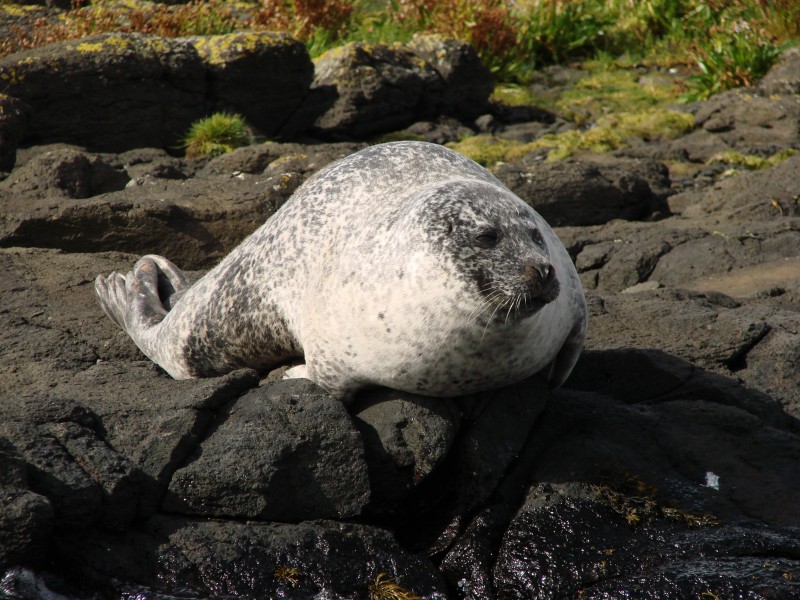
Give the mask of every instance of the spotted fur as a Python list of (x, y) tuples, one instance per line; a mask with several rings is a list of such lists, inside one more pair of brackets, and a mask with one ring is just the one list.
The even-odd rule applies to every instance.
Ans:
[(306, 365), (289, 373), (310, 378), (331, 393), (346, 399), (359, 389), (377, 385), (434, 396), (458, 396), (515, 382), (549, 367), (548, 377), (555, 386), (563, 382), (572, 370), (584, 342), (587, 321), (585, 299), (575, 268), (560, 241), (542, 217), (476, 163), (442, 146), (417, 142), (399, 142), (373, 146), (326, 167), (302, 186), (279, 211), (191, 288), (178, 268), (162, 257), (146, 256), (126, 275), (98, 276), (95, 286), (105, 312), (126, 331), (142, 351), (177, 379), (214, 376), (245, 366), (265, 370), (302, 356)]

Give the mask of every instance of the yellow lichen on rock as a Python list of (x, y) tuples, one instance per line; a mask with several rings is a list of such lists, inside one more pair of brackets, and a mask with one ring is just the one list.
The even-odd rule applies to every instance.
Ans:
[(81, 53), (98, 53), (103, 51), (103, 44), (98, 42), (94, 43), (84, 42), (76, 45), (76, 50)]
[(233, 56), (254, 52), (260, 48), (281, 44), (285, 44), (291, 40), (287, 35), (268, 32), (250, 32), (213, 36), (199, 36), (188, 38), (203, 60), (210, 64), (220, 65), (224, 64)]

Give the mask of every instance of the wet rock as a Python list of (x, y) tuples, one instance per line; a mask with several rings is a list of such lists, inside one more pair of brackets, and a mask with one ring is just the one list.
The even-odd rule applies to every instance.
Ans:
[[(320, 102), (324, 109), (314, 122), (314, 130), (327, 136), (348, 136), (358, 138), (403, 128), (418, 120), (435, 115), (437, 98), (444, 88), (440, 75), (431, 65), (406, 48), (389, 46), (382, 44), (351, 43), (327, 52), (315, 61), (315, 75), (310, 102)], [(328, 98), (327, 102), (319, 98), (324, 95)]]
[(193, 597), (275, 597), (299, 599), (314, 597), (367, 597), (381, 572), (406, 589), (426, 598), (442, 600), (447, 597), (444, 581), (430, 561), (404, 551), (387, 532), (370, 526), (328, 521), (317, 521), (292, 524), (199, 520), (158, 516), (148, 522), (143, 532), (134, 536), (100, 536), (75, 540), (88, 560), (76, 560), (74, 556), (63, 557), (72, 567), (79, 569), (84, 577), (107, 587), (112, 577), (118, 584), (116, 594), (157, 590), (163, 593), (184, 592)]
[(369, 498), (370, 489), (361, 440), (343, 405), (306, 379), (278, 382), (249, 392), (227, 407), (213, 431), (199, 446), (187, 464), (174, 474), (162, 508), (169, 513), (282, 521), (295, 521), (320, 518), (342, 518), (358, 516)]
[[(567, 386), (553, 394), (521, 453), (485, 509), (479, 512), (446, 553), (441, 567), (454, 589), (466, 597), (548, 598), (573, 595), (582, 589), (612, 589), (619, 578), (661, 591), (655, 597), (672, 597), (659, 574), (662, 565), (675, 577), (694, 581), (695, 561), (712, 556), (717, 567), (742, 556), (789, 556), (790, 573), (799, 568), (796, 533), (780, 528), (797, 524), (796, 498), (800, 488), (793, 483), (800, 443), (797, 424), (770, 397), (746, 388), (735, 380), (698, 369), (692, 364), (655, 350), (609, 350), (584, 352)], [(723, 579), (746, 587), (747, 578), (728, 571)], [(529, 485), (527, 498), (519, 499), (519, 491)], [(756, 514), (759, 525), (744, 525)], [(759, 567), (754, 559), (743, 572)]]
[(14, 166), (17, 147), (23, 138), (27, 129), (28, 117), (28, 111), (26, 105), (17, 99), (7, 95), (0, 93), (0, 173), (10, 171)]
[(192, 122), (203, 115), (205, 80), (203, 63), (189, 42), (134, 34), (102, 34), (71, 41), (57, 43), (0, 58), (0, 91), (24, 101), (32, 109), (25, 143), (70, 142), (96, 150), (120, 151), (139, 146), (173, 147), (178, 143)]
[[(498, 487), (509, 469), (517, 460), (524, 447), (550, 396), (546, 384), (535, 376), (522, 382), (458, 400), (463, 416), (461, 428), (447, 457), (431, 478), (414, 493), (404, 508), (403, 523), (399, 534), (404, 542), (414, 547), (424, 548), (428, 554), (435, 554), (447, 548), (461, 532), (475, 512), (497, 494)], [(422, 515), (427, 526), (424, 530), (416, 530), (415, 525)]]
[(268, 32), (248, 32), (187, 38), (194, 47), (202, 60), (208, 79), (208, 112), (233, 111), (241, 114), (265, 136), (277, 134), (305, 97), (314, 76), (314, 68), (304, 44), (284, 34)]
[(656, 211), (667, 212), (666, 204), (655, 195), (646, 181), (622, 167), (607, 165), (600, 165), (571, 161), (530, 165), (523, 160), (518, 162), (502, 164), (495, 169), (495, 174), (507, 186), (535, 209), (553, 226), (583, 226), (604, 223), (614, 219), (638, 220), (646, 218)]
[(412, 490), (422, 483), (443, 461), (451, 447), (460, 423), (460, 412), (453, 401), (446, 399), (430, 398), (386, 389), (362, 393), (353, 407), (353, 414), (364, 444), (365, 457), (369, 468), (371, 496), (369, 509), (372, 513), (389, 514), (398, 510), (407, 499)]
[(81, 199), (100, 194), (124, 189), (129, 180), (128, 176), (123, 170), (114, 168), (99, 156), (85, 153), (68, 148), (50, 150), (35, 156), (20, 168), (15, 170), (10, 177), (0, 184), (0, 188), (14, 195), (22, 195), (30, 199), (58, 198)]
[[(671, 520), (680, 521), (684, 516), (667, 509), (640, 505), (641, 498), (620, 496), (611, 489), (573, 483), (541, 484), (533, 488), (505, 536), (495, 571), (498, 598), (548, 598), (579, 594), (583, 597), (603, 598), (640, 592), (642, 598), (691, 597), (708, 592), (725, 595), (743, 595), (760, 591), (776, 597), (790, 597), (800, 589), (800, 584), (795, 580), (800, 568), (800, 561), (785, 556), (796, 556), (800, 549), (796, 536), (790, 532), (778, 533), (756, 526), (713, 527), (701, 524), (667, 524)], [(639, 524), (633, 518), (649, 509), (656, 513), (650, 522)]]
[(465, 120), (474, 119), (488, 108), (488, 100), (494, 88), (492, 73), (481, 60), (473, 47), (469, 44), (460, 40), (443, 38), (442, 36), (416, 34), (407, 47), (415, 54), (432, 65), (439, 74), (445, 87), (438, 99), (438, 112)]

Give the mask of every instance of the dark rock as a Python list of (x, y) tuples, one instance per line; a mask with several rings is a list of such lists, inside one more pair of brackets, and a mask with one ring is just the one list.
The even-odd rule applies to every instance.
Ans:
[(95, 524), (113, 530), (124, 529), (135, 517), (143, 479), (142, 475), (127, 457), (115, 451), (104, 442), (96, 416), (77, 403), (55, 399), (45, 401), (39, 398), (18, 400), (10, 396), (3, 402), (0, 435), (8, 439), (29, 466), (31, 489), (49, 500), (54, 509), (58, 527), (69, 529), (84, 528)]
[(108, 155), (104, 158), (113, 166), (124, 170), (134, 185), (142, 185), (148, 179), (156, 178), (165, 179), (186, 179), (196, 174), (195, 162), (170, 156), (165, 150), (154, 148), (138, 148), (116, 155)]
[(418, 56), (432, 65), (439, 74), (444, 84), (444, 88), (438, 98), (438, 112), (465, 120), (473, 119), (487, 110), (489, 97), (493, 91), (494, 83), (491, 72), (481, 60), (473, 47), (469, 44), (460, 40), (444, 38), (440, 36), (416, 34), (407, 47)]
[(17, 148), (26, 133), (29, 115), (29, 108), (16, 98), (0, 93), (0, 172), (9, 171), (14, 167)]
[(203, 64), (193, 46), (185, 41), (133, 34), (103, 34), (41, 47), (0, 58), (0, 91), (19, 98), (32, 108), (25, 143), (71, 142), (97, 150), (120, 151), (139, 146), (175, 147), (192, 122), (204, 114), (205, 77)]
[[(660, 578), (660, 567), (668, 568), (674, 577), (692, 579), (695, 561), (710, 557), (709, 568), (743, 556), (787, 557), (790, 574), (798, 568), (797, 534), (780, 528), (797, 525), (799, 485), (795, 485), (800, 442), (798, 422), (782, 412), (779, 405), (766, 395), (745, 388), (735, 380), (698, 369), (691, 364), (657, 350), (628, 350), (585, 351), (565, 388), (555, 392), (535, 426), (525, 447), (488, 504), (455, 541), (441, 564), (453, 588), (466, 597), (546, 598), (576, 595), (581, 589), (614, 589), (615, 581), (637, 581), (658, 591), (654, 597), (675, 598)], [(760, 565), (753, 559), (742, 572), (726, 572), (723, 580), (747, 586), (746, 574)], [(529, 484), (528, 496), (512, 521), (520, 489)], [(593, 330), (608, 325), (593, 318)], [(624, 582), (613, 596), (624, 595)], [(754, 517), (758, 525), (741, 525)]]
[[(588, 155), (586, 160), (598, 164), (626, 171), (643, 179), (647, 182), (653, 192), (662, 203), (672, 194), (672, 183), (669, 170), (664, 163), (657, 160), (641, 158), (630, 159), (613, 156), (609, 154)], [(661, 204), (661, 210), (665, 208), (667, 204)], [(668, 211), (662, 215), (668, 216)]]
[(330, 397), (320, 388), (306, 380), (278, 382), (249, 392), (227, 407), (213, 431), (199, 446), (187, 464), (174, 474), (162, 508), (171, 513), (281, 521), (294, 521), (319, 518), (344, 518), (358, 516), (369, 498), (370, 489), (361, 441), (342, 403)]
[(451, 117), (440, 117), (432, 121), (420, 121), (396, 133), (389, 134), (383, 138), (385, 141), (402, 140), (414, 140), (440, 144), (444, 144), (457, 141), (466, 136), (472, 135), (474, 132), (468, 127)]
[[(73, 252), (108, 250), (118, 250), (141, 254), (155, 253), (167, 256), (182, 269), (193, 269), (210, 266), (221, 258), (259, 226), (282, 205), (296, 188), (300, 181), (280, 175), (258, 176), (233, 174), (212, 178), (194, 178), (187, 180), (147, 179), (122, 191), (101, 195), (80, 203), (69, 200), (43, 199), (39, 201), (11, 194), (4, 199), (4, 214), (0, 215), (0, 246), (54, 247)], [(130, 267), (117, 264), (115, 268)]]
[[(535, 377), (522, 382), (458, 400), (464, 415), (460, 431), (447, 457), (429, 479), (410, 499), (406, 506), (405, 518), (409, 521), (401, 529), (401, 539), (413, 547), (424, 547), (430, 555), (449, 547), (474, 513), (495, 495), (504, 475), (520, 454), (549, 397), (549, 391), (543, 381)], [(415, 530), (414, 524), (421, 518), (417, 515), (424, 515), (427, 528), (421, 531)]]
[(695, 122), (698, 127), (717, 136), (732, 148), (750, 153), (769, 155), (782, 149), (800, 146), (800, 97), (793, 95), (781, 96), (775, 99), (752, 95), (746, 91), (734, 90), (713, 96), (701, 105), (695, 114)]
[[(726, 234), (721, 231), (686, 240), (674, 246), (669, 252), (661, 256), (650, 277), (665, 285), (700, 290), (716, 290), (740, 298), (754, 296), (760, 288), (758, 280), (751, 276), (749, 286), (744, 279), (738, 289), (732, 285), (733, 276), (749, 267), (766, 269), (771, 262), (781, 263), (790, 257), (800, 257), (800, 231), (784, 228), (776, 224), (759, 227), (760, 234), (753, 234), (751, 225), (736, 227)], [(725, 274), (729, 281), (728, 285), (715, 285), (715, 278), (718, 283)], [(791, 278), (785, 274), (775, 279), (789, 284)], [(715, 195), (713, 191), (708, 191), (706, 198)], [(729, 201), (735, 204), (736, 198), (729, 197)], [(766, 180), (761, 180), (767, 186)]]
[(364, 143), (337, 143), (308, 145), (293, 143), (266, 142), (262, 144), (243, 147), (213, 159), (202, 169), (201, 176), (218, 175), (231, 175), (237, 173), (259, 174), (278, 175), (289, 172), (301, 174), (303, 180), (328, 164), (366, 147)]
[[(326, 89), (333, 92), (333, 101), (314, 123), (315, 130), (328, 136), (340, 136), (363, 137), (403, 128), (418, 120), (435, 115), (437, 99), (445, 87), (437, 71), (428, 63), (422, 60), (409, 49), (378, 44), (352, 43), (329, 51), (316, 60), (315, 69), (316, 73), (312, 89), (318, 96)], [(318, 101), (312, 95), (311, 102)]]
[(147, 523), (143, 533), (133, 536), (96, 536), (92, 539), (75, 539), (72, 543), (81, 548), (82, 557), (71, 555), (62, 557), (71, 568), (78, 569), (83, 577), (105, 587), (112, 578), (119, 584), (115, 595), (126, 591), (130, 595), (154, 588), (162, 593), (187, 593), (192, 597), (268, 597), (300, 599), (315, 597), (326, 598), (367, 598), (380, 573), (422, 597), (442, 600), (447, 597), (444, 581), (429, 560), (405, 552), (388, 532), (369, 526), (327, 521), (319, 521), (291, 524), (219, 521), (158, 517)]
[(677, 292), (668, 288), (634, 295), (596, 296), (590, 304), (591, 326), (586, 347), (590, 349), (637, 348), (657, 348), (707, 369), (727, 374), (738, 368), (739, 362), (771, 329), (763, 311), (746, 308), (726, 308), (713, 304), (704, 294), (697, 292)]
[(506, 125), (510, 125), (536, 122), (551, 125), (563, 120), (558, 118), (555, 114), (545, 109), (539, 107), (527, 105), (508, 105), (496, 103), (492, 105), (492, 114), (502, 123)]
[(707, 215), (712, 215), (725, 220), (742, 219), (748, 222), (755, 220), (769, 221), (775, 219), (800, 215), (800, 204), (797, 200), (796, 174), (800, 161), (800, 156), (793, 156), (769, 169), (741, 173), (734, 177), (723, 179), (709, 189), (684, 192), (673, 197), (671, 201), (680, 201), (685, 207), (682, 214), (687, 217), (701, 217)]
[(100, 194), (124, 189), (129, 180), (128, 176), (123, 170), (114, 168), (103, 160), (100, 156), (88, 154), (68, 148), (54, 150), (37, 155), (11, 174), (11, 176), (0, 184), (0, 189), (31, 199), (56, 198), (82, 199)]
[(408, 498), (411, 491), (424, 481), (445, 459), (457, 432), (460, 421), (460, 412), (453, 401), (446, 399), (430, 398), (386, 389), (362, 393), (352, 409), (356, 424), (363, 440), (365, 456), (369, 470), (371, 496), (369, 508), (371, 513), (390, 514), (398, 509)]
[(762, 78), (757, 87), (759, 93), (767, 97), (778, 95), (800, 94), (800, 50), (796, 48), (790, 48), (784, 52), (779, 62)]
[(582, 226), (604, 223), (614, 219), (638, 220), (646, 218), (656, 212), (667, 212), (666, 204), (655, 195), (646, 181), (620, 166), (591, 164), (583, 162), (571, 161), (530, 165), (523, 160), (519, 162), (501, 164), (495, 170), (495, 174), (507, 186), (535, 209), (553, 226), (577, 225)]
[(6, 438), (0, 438), (0, 565), (24, 564), (42, 565), (48, 540), (51, 538), (54, 522), (53, 507), (45, 497), (30, 491), (25, 463), (12, 444)]
[(304, 44), (284, 34), (268, 32), (248, 32), (187, 38), (201, 57), (208, 79), (208, 101), (211, 112), (223, 110), (240, 113), (263, 134), (269, 136), (278, 133), (306, 96), (314, 75), (314, 68)]
[[(159, 376), (158, 370), (144, 362), (129, 364), (100, 363), (54, 389), (52, 396), (81, 398), (101, 422), (106, 442), (131, 460), (146, 476), (147, 486), (139, 492), (139, 512), (145, 516), (155, 512), (175, 471), (181, 467), (212, 426), (220, 408), (259, 382), (255, 372), (247, 370), (237, 371), (218, 378), (176, 382), (165, 376)], [(121, 398), (118, 389), (126, 389), (126, 394)]]
[(800, 362), (800, 316), (788, 314), (774, 319), (775, 325), (758, 345), (742, 357), (736, 373), (748, 385), (768, 393), (782, 404), (786, 412), (800, 420), (800, 370), (796, 369)]

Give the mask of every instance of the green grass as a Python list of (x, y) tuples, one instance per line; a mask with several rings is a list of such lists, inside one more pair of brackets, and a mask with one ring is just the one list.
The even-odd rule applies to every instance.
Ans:
[[(61, 22), (40, 20), (0, 40), (0, 55), (61, 40), (110, 31), (132, 31), (166, 36), (209, 35), (244, 30), (284, 30), (304, 41), (313, 57), (349, 41), (403, 43), (419, 32), (436, 33), (469, 41), (502, 83), (528, 84), (545, 64), (602, 61), (620, 66), (685, 66), (695, 71), (683, 93), (686, 100), (700, 99), (731, 87), (752, 84), (767, 71), (787, 45), (800, 43), (800, 2), (796, 0), (474, 0), (237, 0), (193, 0), (186, 4), (167, 5), (133, 0), (124, 3), (96, 0), (92, 4), (64, 12)], [(587, 95), (577, 99), (560, 99), (579, 120), (596, 115), (604, 102), (615, 103), (609, 94), (593, 102)]]
[(224, 113), (217, 113), (193, 123), (184, 140), (187, 158), (200, 158), (205, 157), (210, 158), (221, 155), (243, 146), (250, 145), (252, 138), (250, 132), (244, 120), (240, 115)]

